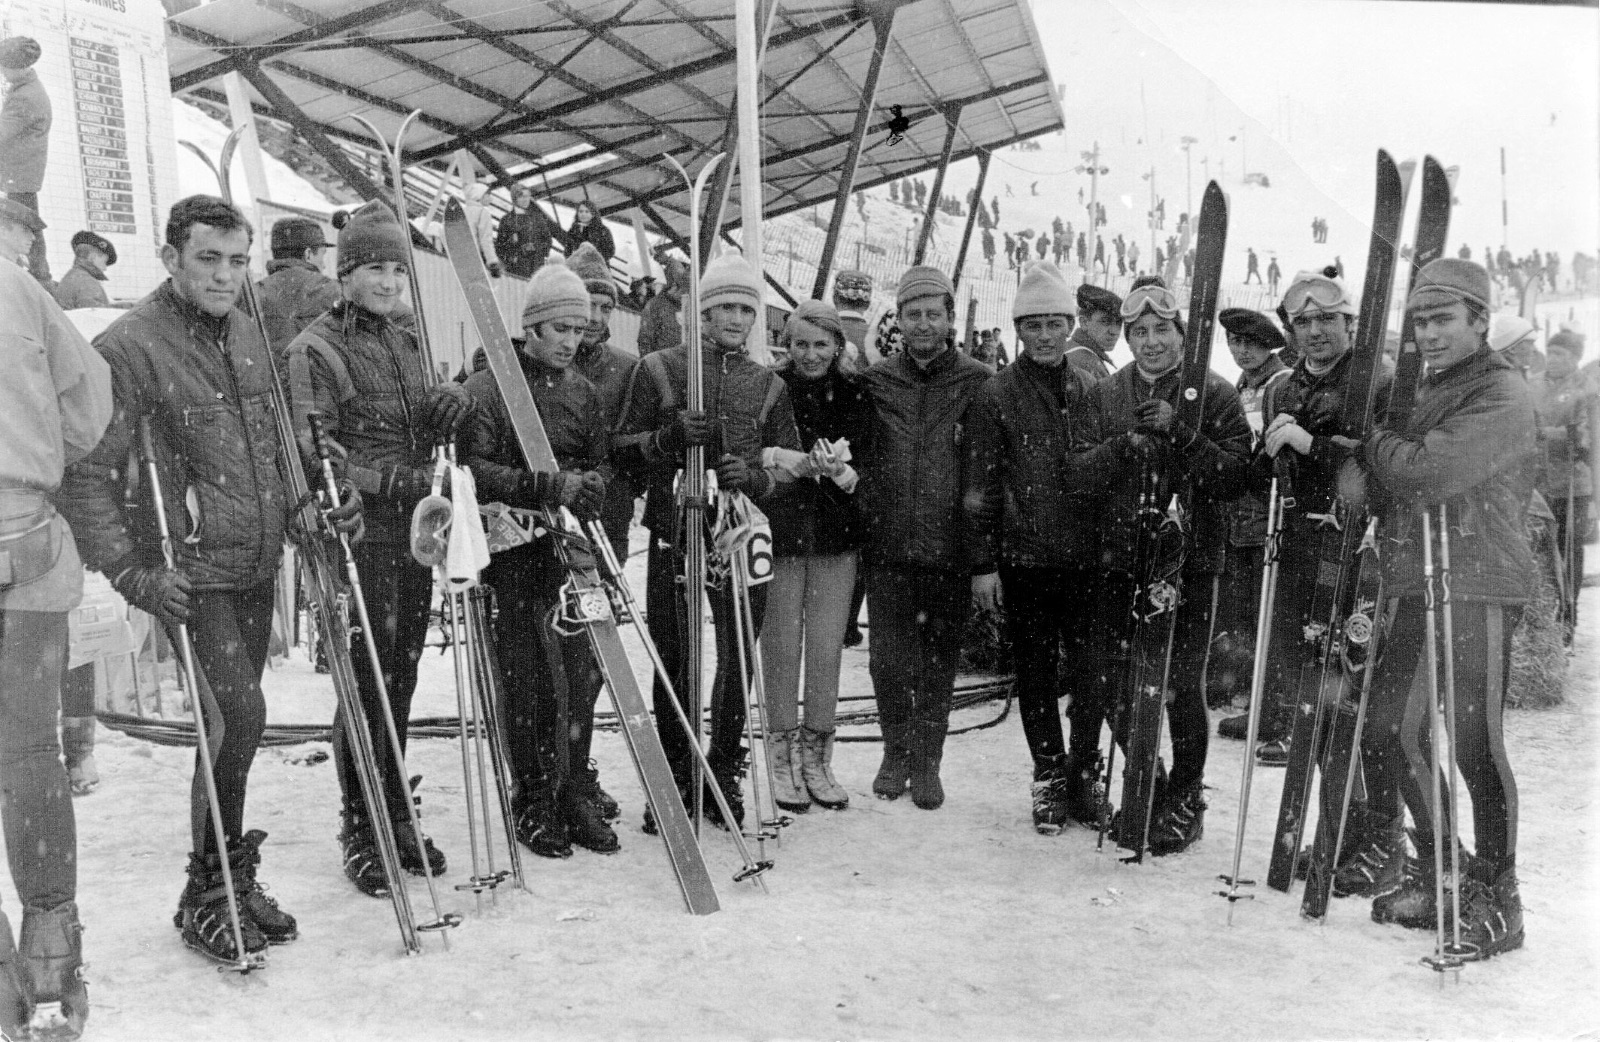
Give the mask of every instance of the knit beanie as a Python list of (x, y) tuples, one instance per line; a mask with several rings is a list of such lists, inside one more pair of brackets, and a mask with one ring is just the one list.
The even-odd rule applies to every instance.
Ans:
[(785, 326), (784, 337), (785, 343), (796, 331), (797, 325), (802, 322), (809, 323), (836, 337), (842, 345), (847, 339), (838, 313), (833, 306), (823, 301), (809, 299), (800, 302), (791, 313)]
[(38, 61), (42, 53), (41, 48), (37, 41), (30, 37), (18, 36), (0, 41), (0, 68), (15, 70), (28, 68)]
[(617, 289), (604, 258), (592, 243), (586, 241), (566, 259), (566, 266), (580, 277), (589, 293), (606, 293), (614, 304), (617, 299)]
[(408, 261), (407, 238), (392, 210), (383, 201), (373, 200), (354, 212), (339, 233), (337, 248), (337, 272), (342, 276), (363, 265), (390, 261), (404, 263)]
[(1419, 272), (1407, 302), (1407, 310), (1441, 306), (1457, 301), (1473, 304), (1486, 313), (1490, 308), (1490, 282), (1486, 269), (1476, 263), (1456, 258), (1440, 258), (1429, 263)]
[(700, 279), (699, 305), (702, 311), (727, 303), (740, 303), (759, 309), (763, 302), (763, 288), (759, 275), (740, 252), (730, 250), (719, 255), (708, 264)]
[(901, 277), (896, 292), (896, 310), (912, 299), (925, 296), (938, 295), (948, 296), (952, 301), (956, 295), (953, 283), (947, 275), (938, 269), (930, 266), (920, 265), (909, 268)]
[(1052, 264), (1040, 261), (1029, 264), (1022, 275), (1015, 297), (1012, 311), (1014, 321), (1030, 316), (1051, 315), (1077, 316), (1076, 302), (1059, 270)]
[(522, 316), (522, 324), (525, 329), (540, 323), (564, 318), (587, 324), (590, 319), (590, 307), (589, 292), (581, 278), (565, 264), (556, 262), (545, 264), (536, 271), (530, 280)]
[(1585, 345), (1585, 337), (1569, 330), (1562, 330), (1549, 337), (1546, 343), (1546, 347), (1558, 347), (1563, 348), (1571, 352), (1575, 358), (1581, 358)]

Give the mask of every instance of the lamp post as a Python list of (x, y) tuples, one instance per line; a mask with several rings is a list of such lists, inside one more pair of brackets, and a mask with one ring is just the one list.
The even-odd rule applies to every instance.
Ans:
[(1091, 177), (1091, 191), (1088, 209), (1089, 217), (1089, 228), (1087, 242), (1091, 241), (1096, 237), (1099, 224), (1098, 217), (1097, 194), (1098, 176), (1109, 173), (1109, 168), (1101, 165), (1099, 148), (1096, 140), (1091, 151), (1080, 152), (1083, 162), (1074, 169), (1079, 174), (1088, 173)]
[[(1155, 167), (1153, 166), (1141, 177), (1149, 182), (1150, 201), (1147, 219), (1150, 233), (1150, 255), (1153, 266), (1156, 258), (1157, 241), (1156, 216), (1156, 184)], [(1153, 272), (1158, 275), (1162, 274), (1158, 266)]]
[(1180, 138), (1180, 146), (1186, 156), (1186, 206), (1185, 213), (1192, 225), (1193, 220), (1192, 193), (1192, 146), (1198, 143), (1198, 138), (1186, 135)]

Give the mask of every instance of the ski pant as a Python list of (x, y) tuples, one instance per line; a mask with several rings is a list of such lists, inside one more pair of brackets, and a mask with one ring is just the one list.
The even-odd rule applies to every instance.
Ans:
[(66, 670), (63, 680), (61, 692), (61, 713), (64, 718), (95, 716), (96, 672), (93, 662)]
[[(1083, 761), (1092, 762), (1097, 753), (1104, 712), (1104, 682), (1090, 664), (1094, 661), (1095, 619), (1099, 612), (1097, 575), (1087, 569), (1000, 566), (1006, 626), (1013, 657), (1017, 699), (1024, 732), (1036, 772), (1065, 753), (1058, 701), (1064, 693), (1067, 698), (1073, 752)], [(1070, 680), (1064, 689), (1060, 682), (1060, 656), (1064, 654)]]
[[(1182, 597), (1173, 627), (1171, 660), (1167, 675), (1167, 719), (1173, 759), (1169, 782), (1176, 790), (1202, 779), (1208, 752), (1209, 726), (1202, 681), (1211, 630), (1213, 576), (1197, 572), (1183, 577)], [(1108, 576), (1099, 610), (1111, 620), (1104, 630), (1099, 663), (1107, 678), (1116, 742), (1126, 751), (1135, 682), (1159, 684), (1167, 646), (1159, 637), (1165, 630), (1146, 628), (1143, 648), (1136, 647), (1137, 628), (1133, 614), (1135, 584), (1127, 575)]]
[[(1517, 813), (1517, 788), (1505, 750), (1503, 728), (1503, 695), (1509, 678), (1511, 641), (1522, 607), (1459, 601), (1453, 607), (1455, 691), (1456, 761), (1471, 799), (1476, 852), (1491, 879), (1514, 866)], [(1392, 806), (1397, 789), (1417, 826), (1416, 843), (1424, 864), (1431, 865), (1434, 846), (1430, 691), (1424, 649), (1426, 611), (1420, 596), (1390, 601), (1391, 620), (1381, 661), (1374, 675), (1362, 745), (1370, 801), (1376, 806)], [(1441, 701), (1445, 682), (1442, 616), (1439, 622), (1441, 660), (1438, 669)], [(1448, 836), (1451, 824), (1446, 813), (1440, 824)]]
[[(252, 589), (239, 591), (202, 591), (191, 594), (188, 630), (193, 644), (197, 672), (196, 681), (210, 741), (214, 777), (226, 841), (235, 841), (243, 834), (243, 818), (249, 772), (265, 726), (265, 703), (260, 684), (271, 636), (276, 584), (270, 581)], [(195, 854), (221, 854), (213, 832), (202, 762), (197, 750), (191, 793), (191, 825)], [(168, 633), (175, 646), (179, 643), (175, 630)]]
[(1565, 567), (1565, 579), (1570, 617), (1565, 620), (1571, 628), (1576, 626), (1578, 605), (1584, 573), (1585, 537), (1590, 496), (1573, 496), (1571, 502), (1574, 530), (1569, 541), (1567, 520), (1568, 502), (1566, 498), (1548, 500), (1548, 504), (1556, 519), (1554, 538)]
[[(418, 665), (426, 637), (433, 594), (432, 571), (415, 562), (405, 544), (359, 543), (353, 549), (389, 705), (403, 753), (406, 746), (411, 705), (417, 681)], [(396, 764), (383, 717), (383, 707), (364, 638), (356, 634), (350, 650), (362, 708), (372, 739), (374, 759), (392, 822), (409, 821), (410, 788), (401, 764)], [(350, 746), (349, 724), (341, 707), (334, 715), (333, 750), (340, 790), (347, 807), (366, 807)]]
[(573, 639), (563, 637), (552, 625), (552, 612), (558, 603), (561, 575), (547, 543), (542, 541), (496, 554), (483, 578), (495, 591), (499, 610), (493, 627), (502, 681), (504, 731), (510, 767), (518, 792), (524, 795), (536, 789), (557, 793), (571, 771), (568, 735), (570, 689), (566, 666), (567, 648)]
[[(705, 590), (713, 618), (716, 660), (715, 675), (710, 695), (711, 739), (708, 756), (714, 766), (736, 763), (741, 753), (741, 737), (746, 721), (745, 691), (736, 674), (738, 666), (734, 597), (727, 583)], [(690, 622), (681, 580), (685, 562), (682, 552), (653, 534), (647, 562), (646, 604), (650, 632), (679, 697), (687, 697), (686, 623)], [(654, 715), (662, 746), (680, 782), (688, 780), (691, 754), (665, 686), (657, 678), (653, 689)], [(766, 585), (750, 587), (751, 608), (757, 632), (762, 625), (766, 600)], [(698, 617), (692, 623), (702, 625)]]
[(1312, 620), (1311, 615), (1319, 561), (1301, 545), (1286, 539), (1280, 554), (1267, 663), (1268, 667), (1258, 734), (1262, 740), (1285, 738), (1290, 734), (1299, 701), (1301, 674), (1312, 648), (1305, 638), (1306, 627), (1314, 622), (1325, 627), (1331, 619)]
[(0, 810), (10, 873), (22, 905), (49, 909), (76, 898), (76, 841), (75, 818), (67, 773), (62, 762), (58, 723), (62, 677), (67, 657), (67, 613), (0, 610)]
[(777, 557), (768, 589), (767, 609), (760, 635), (769, 723), (773, 731), (790, 731), (799, 725), (799, 697), (803, 673), (805, 697), (805, 725), (811, 731), (830, 734), (834, 729), (844, 633), (857, 570), (857, 553), (853, 551), (836, 554), (817, 554)]
[(911, 565), (874, 563), (868, 566), (867, 594), (873, 634), (869, 646), (869, 666), (885, 744), (908, 750), (918, 748), (922, 738), (939, 752), (947, 729), (964, 628), (971, 611), (971, 581), (968, 574)]

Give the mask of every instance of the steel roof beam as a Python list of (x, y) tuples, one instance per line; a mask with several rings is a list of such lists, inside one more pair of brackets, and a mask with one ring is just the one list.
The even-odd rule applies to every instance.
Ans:
[(236, 69), (282, 118), (287, 119), (299, 135), (343, 177), (348, 184), (368, 200), (383, 198), (384, 191), (366, 176), (345, 151), (324, 135), (320, 126), (303, 112), (255, 61), (241, 58), (235, 62)]
[(992, 155), (991, 151), (983, 151), (978, 154), (979, 170), (961, 240), (954, 266), (952, 277), (953, 285), (959, 286), (960, 276), (964, 266), (977, 216), (981, 208), (981, 196), (984, 189)]
[(913, 263), (918, 264), (922, 263), (931, 234), (946, 173), (950, 163), (954, 145), (960, 122), (962, 107), (958, 105), (947, 109), (944, 114), (947, 124), (947, 129), (933, 183), (929, 193)]

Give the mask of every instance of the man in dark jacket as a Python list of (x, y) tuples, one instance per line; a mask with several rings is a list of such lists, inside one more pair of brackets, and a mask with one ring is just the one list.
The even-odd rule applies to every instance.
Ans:
[[(30, 37), (16, 36), (0, 42), (0, 74), (7, 82), (6, 96), (0, 107), (0, 193), (38, 214), (39, 210), (38, 195), (44, 183), (53, 113), (49, 97), (32, 66), (38, 61), (42, 53), (39, 43)], [(29, 269), (36, 279), (48, 286), (51, 280), (43, 237), (36, 236), (29, 257)]]
[[(1150, 474), (1162, 477), (1166, 491), (1186, 490), (1190, 508), (1180, 574), (1172, 577), (1181, 591), (1168, 675), (1172, 770), (1164, 785), (1158, 775), (1153, 814), (1149, 824), (1149, 848), (1157, 856), (1183, 851), (1202, 835), (1205, 804), (1202, 793), (1209, 724), (1200, 683), (1209, 642), (1213, 579), (1224, 564), (1225, 504), (1243, 492), (1249, 480), (1250, 430), (1234, 388), (1214, 373), (1207, 373), (1201, 428), (1193, 430), (1175, 419), (1184, 333), (1176, 296), (1154, 275), (1137, 279), (1121, 310), (1134, 361), (1094, 387), (1095, 414), (1101, 435), (1134, 456), (1120, 471), (1102, 514), (1103, 566), (1108, 572), (1105, 603), (1112, 621), (1106, 628), (1100, 668), (1110, 679), (1111, 698), (1130, 698), (1133, 666), (1127, 647), (1140, 654), (1132, 611), (1136, 586), (1153, 581), (1136, 557), (1140, 525), (1147, 523), (1141, 503)], [(1149, 664), (1146, 679), (1159, 685), (1161, 662)], [(1122, 712), (1119, 731), (1125, 730), (1130, 714)]]
[(678, 318), (688, 281), (687, 267), (681, 262), (670, 258), (663, 262), (664, 288), (647, 302), (641, 314), (638, 349), (640, 359), (652, 353), (680, 346), (683, 342), (683, 328)]
[[(433, 589), (433, 574), (410, 553), (410, 520), (415, 505), (431, 491), (433, 445), (449, 440), (471, 403), (461, 385), (447, 382), (431, 389), (414, 332), (393, 322), (408, 281), (406, 234), (385, 202), (373, 201), (354, 214), (339, 234), (337, 265), (341, 300), (294, 338), (287, 351), (288, 390), (300, 444), (311, 445), (308, 412), (318, 411), (340, 458), (338, 468), (361, 492), (366, 504), (366, 538), (353, 549), (383, 673), (383, 687), (404, 750), (418, 667), (428, 626)], [(340, 710), (334, 719), (333, 748), (342, 800), (341, 842), (345, 874), (364, 894), (386, 897), (389, 889), (351, 751), (348, 720)], [(414, 875), (424, 872), (407, 802), (412, 798), (403, 764), (395, 763), (388, 741), (377, 740), (373, 748), (402, 864)], [(365, 717), (375, 733), (381, 734), (383, 702), (366, 653), (352, 656)], [(423, 837), (432, 875), (446, 871), (446, 856)]]
[[(1503, 742), (1502, 701), (1511, 661), (1511, 640), (1537, 568), (1525, 535), (1522, 517), (1532, 491), (1535, 415), (1525, 381), (1506, 360), (1487, 346), (1490, 287), (1486, 270), (1469, 261), (1443, 257), (1422, 269), (1406, 305), (1427, 367), (1412, 414), (1375, 431), (1359, 447), (1359, 459), (1381, 495), (1386, 593), (1392, 599), (1386, 649), (1374, 675), (1362, 751), (1369, 781), (1398, 788), (1417, 826), (1413, 837), (1417, 851), (1398, 890), (1373, 901), (1373, 919), (1432, 930), (1436, 921), (1436, 878), (1432, 782), (1441, 753), (1430, 748), (1430, 692), (1422, 661), (1428, 602), (1453, 619), (1453, 646), (1440, 645), (1454, 659), (1455, 754), (1472, 806), (1476, 852), (1464, 858), (1464, 878), (1445, 883), (1459, 888), (1461, 938), (1481, 959), (1522, 946), (1522, 913), (1515, 868), (1517, 790)], [(1424, 573), (1423, 539), (1442, 538), (1448, 531), (1450, 568), (1447, 597)], [(1444, 836), (1456, 836), (1455, 822), (1443, 821)]]
[(106, 269), (116, 263), (117, 255), (114, 245), (102, 236), (85, 229), (75, 234), (70, 242), (74, 253), (74, 264), (55, 287), (54, 294), (63, 310), (69, 310), (110, 306), (110, 301), (101, 283), (107, 281)]
[[(686, 691), (685, 627), (701, 620), (689, 617), (679, 581), (684, 572), (680, 518), (675, 518), (674, 484), (689, 445), (704, 445), (707, 464), (715, 467), (720, 489), (743, 491), (759, 505), (793, 482), (793, 475), (776, 465), (764, 466), (765, 448), (800, 449), (792, 405), (782, 378), (749, 358), (745, 344), (764, 296), (760, 276), (740, 254), (728, 252), (711, 261), (700, 281), (704, 411), (685, 409), (689, 358), (683, 346), (648, 354), (634, 371), (614, 444), (617, 466), (641, 478), (646, 488), (645, 526), (651, 531), (646, 602), (652, 636), (678, 692)], [(712, 735), (708, 754), (713, 776), (739, 822), (744, 815), (739, 783), (744, 771), (746, 751), (741, 744), (746, 710), (736, 664), (733, 593), (725, 584), (707, 591), (715, 629), (717, 669), (711, 693)], [(657, 682), (654, 689), (655, 718), (661, 741), (682, 789), (690, 788), (690, 753), (665, 688)], [(758, 585), (750, 590), (757, 631), (761, 624), (766, 591)]]
[(1065, 748), (1059, 712), (1058, 649), (1065, 643), (1068, 663), (1082, 664), (1091, 658), (1086, 640), (1099, 612), (1098, 498), (1110, 484), (1116, 448), (1096, 446), (1086, 436), (1091, 378), (1064, 360), (1076, 310), (1073, 295), (1055, 267), (1037, 263), (1024, 274), (1012, 308), (1022, 356), (981, 388), (969, 409), (964, 505), (974, 555), (972, 591), (979, 608), (1003, 609), (1015, 662), (1019, 708), (1033, 764), (1032, 811), (1036, 831), (1056, 836), (1070, 819), (1096, 826), (1103, 796), (1094, 791), (1101, 772), (1098, 743), (1104, 716), (1101, 686), (1087, 670), (1077, 670), (1068, 692), (1072, 749)]
[(902, 275), (896, 294), (896, 314), (906, 349), (870, 367), (864, 378), (876, 410), (871, 450), (861, 464), (860, 508), (867, 535), (867, 592), (872, 629), (869, 664), (883, 735), (883, 759), (873, 783), (875, 795), (895, 800), (910, 787), (915, 805), (930, 810), (940, 808), (945, 797), (939, 775), (962, 632), (970, 610), (973, 551), (967, 540), (962, 509), (964, 438), (969, 405), (991, 373), (988, 368), (954, 349), (955, 293), (950, 277), (933, 267), (915, 266)]
[(1070, 364), (1095, 382), (1111, 374), (1114, 369), (1110, 356), (1122, 335), (1121, 298), (1111, 290), (1084, 282), (1076, 289), (1077, 319), (1065, 358)]
[[(251, 228), (237, 210), (213, 196), (190, 196), (173, 205), (161, 257), (172, 277), (98, 337), (95, 344), (110, 365), (116, 411), (98, 448), (69, 471), (61, 494), (74, 502), (75, 533), (87, 567), (103, 572), (128, 602), (155, 616), (175, 639), (180, 622), (190, 627), (210, 734), (217, 739), (212, 773), (226, 835), (215, 837), (199, 757), (191, 789), (193, 851), (176, 921), (188, 947), (227, 963), (297, 937), (297, 925), (255, 881), (264, 832), (242, 828), (248, 772), (266, 720), (260, 682), (272, 629), (275, 581), (293, 508), (282, 480), (273, 401), (272, 359), (254, 323), (235, 307), (247, 277)], [(151, 427), (178, 568), (167, 569), (149, 512), (128, 509), (128, 463), (142, 421)], [(245, 953), (235, 951), (220, 858), (228, 857), (238, 894)], [(353, 489), (339, 516), (351, 535), (359, 534), (361, 498)], [(149, 489), (140, 481), (141, 506), (149, 502)]]
[(288, 217), (275, 222), (271, 234), (272, 259), (267, 264), (268, 276), (257, 284), (256, 297), (274, 357), (279, 357), (299, 333), (342, 299), (339, 284), (322, 272), (322, 263), (328, 245), (321, 225), (307, 217)]
[(529, 278), (546, 262), (553, 242), (554, 229), (550, 221), (535, 201), (533, 191), (527, 185), (519, 185), (512, 192), (513, 210), (501, 218), (494, 242), (495, 253), (508, 273), (523, 278)]
[(1556, 541), (1564, 561), (1568, 588), (1566, 628), (1568, 642), (1576, 625), (1577, 594), (1584, 577), (1584, 539), (1593, 487), (1590, 459), (1595, 433), (1590, 424), (1599, 390), (1590, 375), (1579, 368), (1584, 346), (1582, 337), (1566, 330), (1552, 335), (1546, 343), (1546, 370), (1528, 380), (1538, 419), (1543, 459), (1537, 487), (1556, 519)]
[[(484, 577), (497, 593), (500, 608), (494, 636), (505, 685), (508, 752), (516, 785), (515, 830), (520, 841), (540, 857), (568, 858), (574, 843), (601, 854), (619, 850), (617, 835), (606, 822), (597, 779), (587, 760), (598, 686), (587, 634), (563, 636), (551, 622), (567, 572), (549, 539), (539, 539), (497, 552)], [(484, 368), (470, 376), (465, 386), (478, 405), (478, 417), (466, 456), (483, 502), (496, 501), (523, 511), (569, 507), (585, 521), (597, 516), (604, 501), (610, 436), (595, 387), (572, 367), (582, 336), (590, 321), (590, 296), (581, 278), (562, 264), (547, 264), (530, 281), (522, 319), (526, 335), (518, 356), (560, 471), (530, 471), (493, 372)]]

